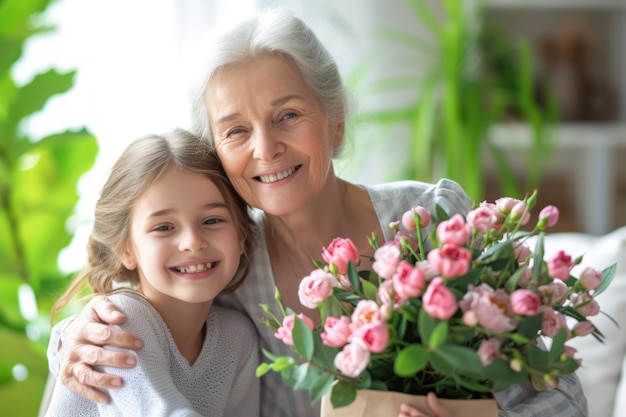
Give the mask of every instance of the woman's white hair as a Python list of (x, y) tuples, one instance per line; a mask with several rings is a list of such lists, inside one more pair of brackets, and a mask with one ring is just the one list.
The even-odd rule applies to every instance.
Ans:
[(203, 139), (213, 142), (208, 111), (205, 104), (204, 95), (208, 84), (219, 71), (228, 66), (247, 63), (261, 56), (272, 54), (280, 56), (294, 63), (298, 68), (305, 83), (319, 99), (329, 118), (338, 123), (345, 123), (348, 101), (348, 95), (335, 61), (310, 28), (289, 9), (276, 8), (261, 11), (253, 17), (234, 26), (229, 26), (224, 30), (213, 33), (211, 37), (205, 40), (203, 48), (192, 51), (195, 59), (201, 62), (195, 66), (200, 72), (191, 80), (192, 120), (192, 131)]

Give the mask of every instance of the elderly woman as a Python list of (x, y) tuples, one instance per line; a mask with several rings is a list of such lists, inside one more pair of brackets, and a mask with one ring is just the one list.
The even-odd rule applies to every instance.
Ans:
[[(272, 331), (259, 322), (261, 303), (277, 308), (273, 295), (275, 286), (282, 292), (284, 304), (297, 312), (315, 313), (301, 305), (297, 296), (299, 279), (309, 274), (312, 260), (319, 258), (321, 249), (336, 237), (349, 237), (363, 254), (370, 251), (367, 239), (372, 233), (389, 241), (393, 237), (387, 225), (416, 203), (432, 210), (438, 204), (451, 214), (469, 210), (471, 203), (464, 191), (454, 182), (442, 180), (435, 184), (407, 181), (370, 186), (352, 184), (336, 176), (332, 161), (343, 145), (347, 106), (346, 91), (333, 59), (309, 28), (289, 11), (272, 9), (218, 35), (206, 50), (197, 51), (205, 61), (198, 66), (203, 72), (194, 91), (194, 129), (203, 139), (214, 143), (226, 173), (237, 191), (252, 208), (251, 214), (261, 231), (248, 280), (233, 295), (221, 296), (221, 302), (246, 313), (257, 326), (262, 347), (278, 354), (287, 354), (287, 347), (274, 337)], [(105, 298), (96, 298), (67, 326), (57, 325), (60, 353), (51, 352), (51, 369), (59, 369), (59, 379), (81, 395), (97, 401), (106, 401), (106, 395), (95, 388), (114, 388), (123, 382), (117, 377), (98, 373), (90, 365), (133, 366), (132, 355), (100, 348), (106, 344), (135, 349), (141, 343), (137, 337), (107, 326), (125, 319)], [(562, 377), (558, 388), (545, 392), (536, 392), (529, 386), (516, 386), (495, 395), (506, 416), (586, 416), (586, 401), (576, 375)], [(317, 412), (304, 391), (294, 391), (282, 382), (280, 374), (270, 373), (262, 378), (262, 416), (316, 416)], [(414, 409), (410, 415), (423, 415)]]

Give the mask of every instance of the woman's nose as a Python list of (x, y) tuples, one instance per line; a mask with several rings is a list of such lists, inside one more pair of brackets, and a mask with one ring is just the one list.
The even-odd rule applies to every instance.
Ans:
[(285, 147), (283, 142), (275, 134), (270, 134), (269, 129), (256, 129), (252, 135), (251, 141), (253, 148), (253, 157), (256, 159), (266, 161), (270, 161), (274, 159), (284, 151)]
[(185, 251), (197, 252), (207, 248), (208, 244), (207, 240), (203, 234), (200, 230), (192, 229), (188, 229), (181, 234), (181, 238), (179, 244), (179, 249), (184, 252)]

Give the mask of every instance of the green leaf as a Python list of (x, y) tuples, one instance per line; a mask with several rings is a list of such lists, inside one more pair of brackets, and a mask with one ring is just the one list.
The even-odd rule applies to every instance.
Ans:
[(333, 386), (331, 393), (331, 403), (334, 408), (339, 408), (350, 405), (356, 398), (356, 390), (353, 384), (346, 381), (340, 381)]
[(361, 282), (363, 290), (364, 298), (370, 300), (377, 300), (378, 292), (378, 287), (369, 281), (363, 280)]
[(315, 369), (311, 367), (309, 363), (304, 363), (299, 365), (294, 366), (292, 374), (293, 382), (292, 388), (295, 390), (308, 390), (314, 383), (319, 376), (319, 373)]
[(334, 378), (332, 374), (322, 373), (313, 383), (309, 389), (309, 393), (311, 404), (315, 403), (321, 399), (331, 388), (334, 382)]
[(520, 323), (517, 330), (517, 333), (523, 336), (527, 340), (533, 340), (537, 337), (538, 333), (541, 328), (543, 317), (543, 313), (540, 313), (533, 316), (525, 317)]
[(442, 343), (446, 341), (448, 334), (449, 330), (449, 326), (447, 321), (440, 321), (435, 327), (431, 335), (428, 345), (431, 350), (435, 349), (441, 345)]
[(431, 335), (434, 329), (438, 322), (438, 320), (429, 316), (427, 312), (423, 309), (419, 311), (418, 320), (418, 332), (420, 337), (424, 344), (428, 345), (430, 340)]
[(401, 377), (412, 377), (420, 371), (425, 368), (428, 361), (428, 350), (425, 346), (414, 344), (406, 347), (399, 352), (394, 362), (394, 373)]
[(593, 297), (595, 298), (607, 289), (613, 280), (616, 274), (617, 270), (617, 265), (616, 263), (604, 269), (601, 273), (601, 277), (602, 281), (600, 285), (594, 290)]
[(353, 287), (357, 292), (360, 290), (361, 286), (361, 282), (357, 271), (356, 268), (352, 262), (353, 261), (349, 261), (348, 266), (347, 275), (350, 282)]
[(313, 334), (310, 328), (297, 316), (295, 316), (294, 325), (293, 324), (292, 335), (294, 344), (293, 347), (296, 352), (302, 357), (307, 360), (309, 360), (313, 357), (314, 349), (314, 343)]
[(557, 361), (560, 357), (563, 352), (563, 349), (567, 338), (568, 332), (566, 329), (561, 328), (557, 332), (553, 338), (548, 357), (549, 362)]
[(494, 358), (491, 364), (486, 367), (485, 373), (490, 376), (493, 381), (493, 386), (492, 388), (494, 392), (499, 392), (511, 386), (511, 385), (522, 384), (528, 381), (528, 373), (523, 370), (519, 372), (512, 370), (508, 362), (499, 358)]
[(267, 363), (263, 362), (258, 365), (256, 369), (256, 376), (259, 377), (263, 376), (264, 375), (271, 370), (270, 365)]
[(469, 376), (484, 377), (485, 368), (474, 350), (467, 347), (454, 345), (443, 345), (431, 352), (431, 360), (434, 366), (436, 361), (440, 363), (444, 362), (447, 364), (445, 368), (448, 369), (448, 365), (456, 371)]

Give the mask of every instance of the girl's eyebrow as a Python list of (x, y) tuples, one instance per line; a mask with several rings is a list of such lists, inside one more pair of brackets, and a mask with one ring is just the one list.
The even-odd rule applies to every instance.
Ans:
[[(149, 213), (147, 217), (150, 218), (165, 216), (172, 213), (176, 211), (175, 209), (171, 208), (166, 208)], [(225, 202), (212, 202), (212, 203), (208, 203), (202, 206), (203, 210), (204, 209), (225, 208), (226, 210), (228, 208)]]

